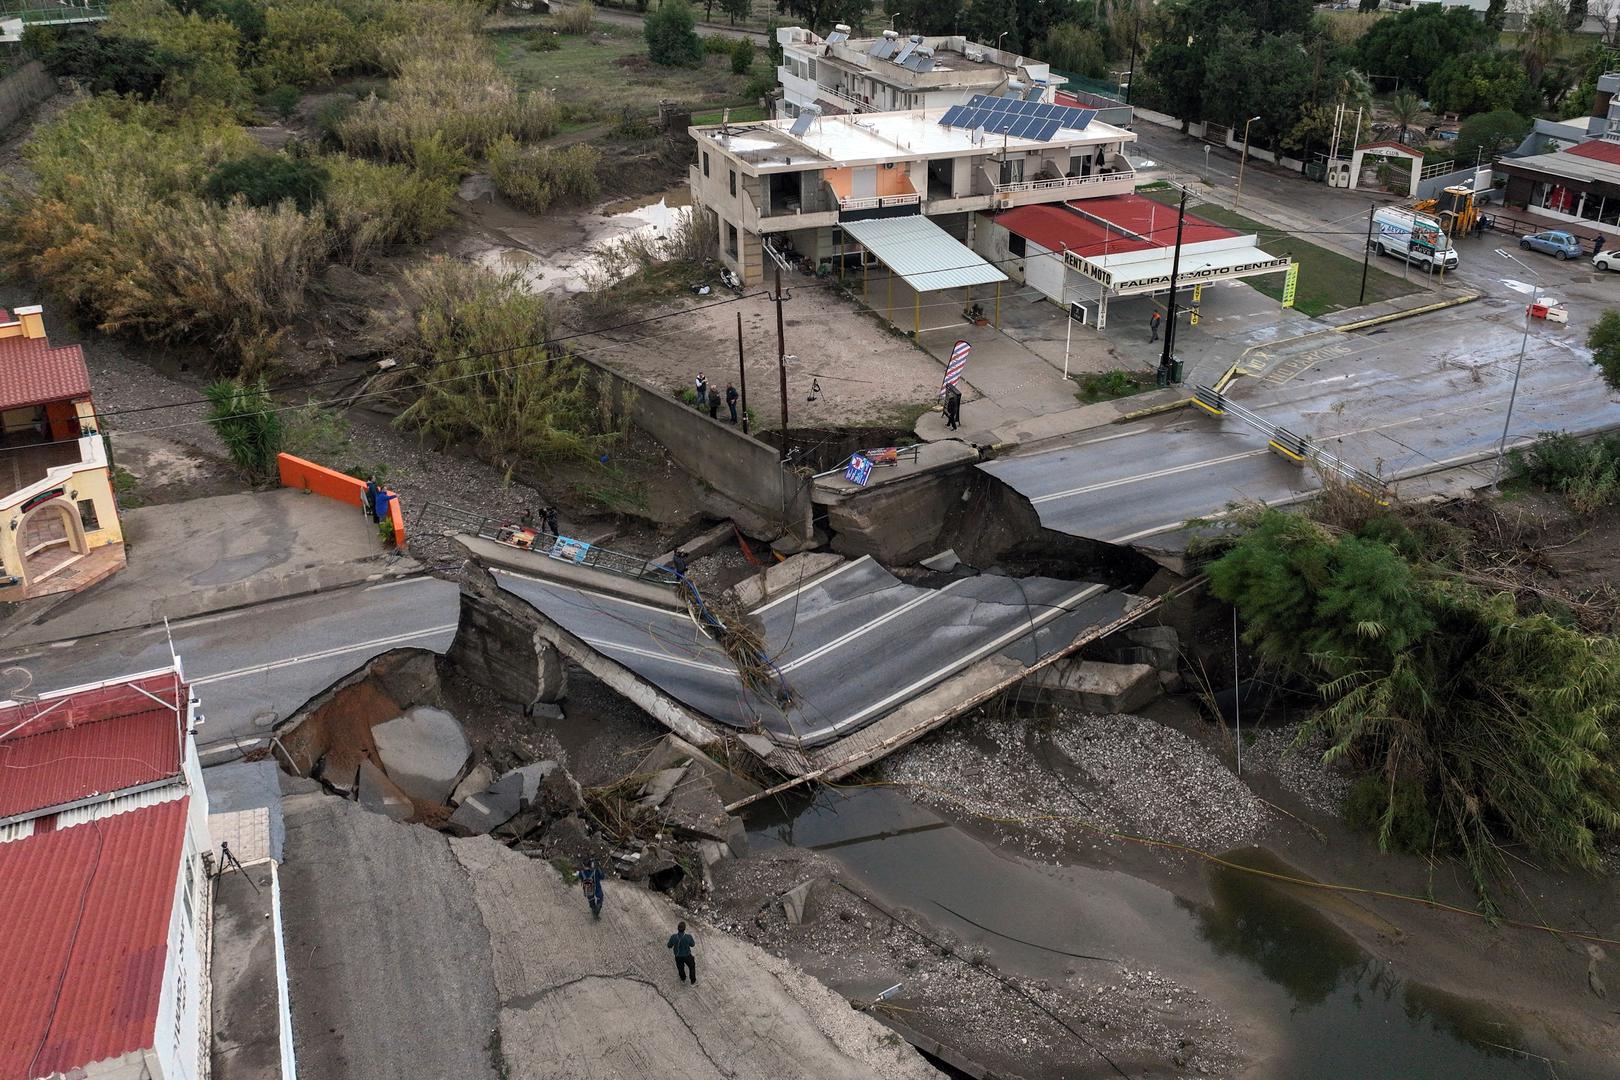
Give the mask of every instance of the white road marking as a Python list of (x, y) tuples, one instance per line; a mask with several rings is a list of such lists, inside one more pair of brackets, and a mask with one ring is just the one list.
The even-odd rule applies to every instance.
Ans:
[(193, 686), (205, 685), (227, 681), (249, 675), (258, 674), (374, 648), (392, 646), (458, 629), (456, 622), (408, 633), (360, 642), (318, 652), (291, 657), (285, 659), (195, 678), (191, 680)]
[(820, 585), (864, 562), (871, 562), (870, 556), (864, 556), (858, 559), (847, 562), (842, 566), (830, 572), (804, 582), (801, 586), (770, 601), (753, 611), (753, 615), (761, 615), (766, 611), (775, 606), (800, 594), (803, 590), (815, 585)]
[(1041, 626), (1071, 611), (1072, 607), (1105, 589), (1103, 585), (1091, 585), (1062, 600), (1052, 607), (1031, 619), (1021, 621), (1016, 627), (954, 662), (938, 669), (833, 725), (833, 731), (838, 732), (859, 723), (868, 717), (910, 697), (919, 690), (947, 676), (957, 670), (963, 669), (1018, 638), (1031, 634)]
[(666, 652), (652, 650), (604, 639), (584, 638), (586, 643), (602, 650), (626, 653), (676, 665), (734, 677), (737, 673), (736, 668), (724, 667), (676, 656)]
[(1069, 497), (1178, 474), (1202, 468), (1265, 455), (1271, 452), (1265, 448), (1259, 448), (1212, 459), (1202, 460), (1164, 469), (1084, 486), (1031, 499), (1032, 504), (1036, 505)]

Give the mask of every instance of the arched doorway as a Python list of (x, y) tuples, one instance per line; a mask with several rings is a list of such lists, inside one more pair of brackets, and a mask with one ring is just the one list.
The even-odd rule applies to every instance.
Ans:
[(18, 549), (21, 556), (21, 577), (24, 585), (31, 585), (62, 569), (86, 554), (88, 549), (82, 523), (73, 505), (64, 499), (55, 499), (27, 511), (18, 528)]

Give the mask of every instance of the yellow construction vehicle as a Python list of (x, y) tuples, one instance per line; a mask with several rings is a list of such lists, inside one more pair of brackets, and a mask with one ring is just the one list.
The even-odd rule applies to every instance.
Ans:
[(1425, 212), (1437, 217), (1448, 236), (1455, 237), (1466, 235), (1472, 231), (1480, 213), (1475, 203), (1475, 191), (1465, 185), (1444, 188), (1437, 197), (1420, 201), (1413, 206), (1414, 212)]

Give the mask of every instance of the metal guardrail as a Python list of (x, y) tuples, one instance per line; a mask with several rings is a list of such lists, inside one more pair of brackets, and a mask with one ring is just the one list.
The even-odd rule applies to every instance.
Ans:
[(1084, 187), (1112, 181), (1129, 180), (1134, 178), (1135, 174), (1133, 170), (1122, 170), (1115, 172), (1106, 172), (1074, 177), (1065, 177), (1006, 183), (998, 183), (993, 186), (997, 194)]
[(1300, 435), (1270, 421), (1211, 387), (1199, 385), (1194, 388), (1193, 403), (1213, 415), (1230, 416), (1255, 429), (1267, 438), (1269, 447), (1283, 456), (1301, 465), (1309, 464), (1381, 503), (1387, 501), (1389, 494), (1388, 484), (1376, 475), (1342, 460), (1316, 445), (1309, 437)]

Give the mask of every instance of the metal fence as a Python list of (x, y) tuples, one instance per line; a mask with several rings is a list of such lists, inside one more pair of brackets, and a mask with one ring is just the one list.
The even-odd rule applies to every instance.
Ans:
[(628, 578), (673, 586), (682, 583), (682, 577), (674, 570), (640, 557), (548, 531), (543, 522), (514, 522), (465, 510), (441, 503), (427, 502), (419, 510), (414, 527), (422, 536), (431, 533), (458, 533), (472, 535), (564, 562)]
[(1337, 480), (1379, 502), (1386, 502), (1389, 496), (1388, 486), (1382, 478), (1348, 463), (1320, 448), (1309, 437), (1300, 435), (1269, 420), (1210, 387), (1199, 385), (1194, 390), (1194, 402), (1211, 414), (1232, 417), (1253, 428), (1267, 438), (1269, 447), (1299, 464), (1311, 464), (1325, 476)]

